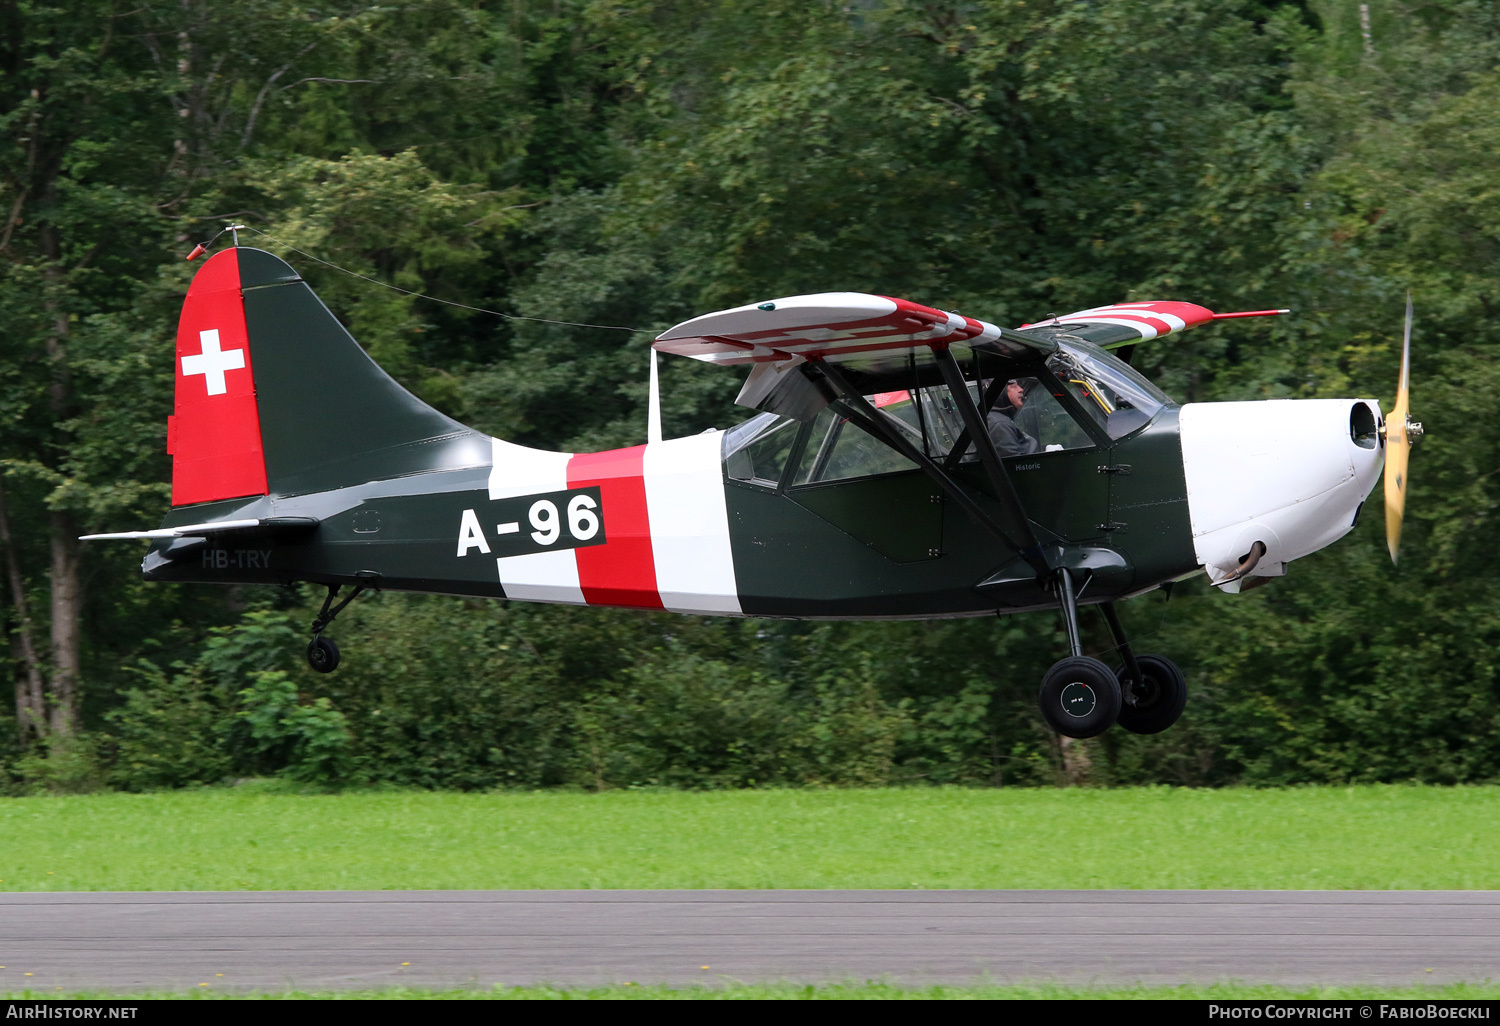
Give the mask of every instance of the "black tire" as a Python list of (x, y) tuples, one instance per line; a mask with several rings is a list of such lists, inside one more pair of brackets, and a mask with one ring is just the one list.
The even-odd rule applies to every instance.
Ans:
[(307, 651), (307, 661), (313, 670), (320, 673), (330, 673), (337, 669), (340, 662), (340, 652), (336, 642), (319, 634), (313, 638), (309, 644)]
[(1051, 727), (1059, 733), (1077, 739), (1089, 738), (1101, 734), (1114, 724), (1121, 710), (1122, 697), (1119, 679), (1105, 664), (1092, 657), (1067, 657), (1053, 665), (1044, 677), (1039, 694), (1039, 703), (1043, 716)]
[(1169, 659), (1154, 655), (1143, 655), (1135, 658), (1143, 679), (1139, 682), (1130, 681), (1126, 668), (1122, 666), (1116, 672), (1122, 687), (1122, 706), (1118, 718), (1119, 724), (1130, 732), (1143, 735), (1159, 733), (1174, 725), (1183, 713), (1187, 698), (1185, 677), (1179, 667)]

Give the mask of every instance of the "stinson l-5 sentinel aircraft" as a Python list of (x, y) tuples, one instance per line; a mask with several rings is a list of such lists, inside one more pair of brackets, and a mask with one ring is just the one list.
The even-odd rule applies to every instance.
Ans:
[[(160, 529), (89, 537), (150, 539), (142, 573), (153, 581), (274, 584), (311, 581), (329, 588), (306, 654), (315, 670), (333, 671), (340, 651), (323, 632), (353, 597), (372, 588), (724, 615), (793, 618), (938, 618), (1059, 609), (1071, 650), (1041, 681), (1040, 710), (1057, 732), (1081, 739), (1119, 725), (1138, 733), (1157, 733), (1178, 720), (1187, 696), (1182, 672), (1169, 659), (1131, 651), (1113, 604), (1201, 572), (1226, 592), (1284, 573), (1287, 565), (1350, 532), (1384, 462), (1392, 557), (1402, 517), (1408, 438), (1421, 430), (1407, 419), (1407, 353), (1394, 414), (1385, 420), (1376, 402), (1358, 399), (1176, 404), (1111, 351), (1231, 315), (1176, 301), (1106, 305), (1013, 330), (886, 296), (841, 292), (773, 299), (692, 319), (661, 334), (654, 349), (750, 371), (737, 402), (760, 412), (731, 429), (663, 440), (653, 372), (649, 444), (595, 453), (541, 451), (477, 433), (425, 404), (380, 370), (290, 265), (266, 251), (236, 246), (213, 255), (195, 275), (182, 310), (176, 345), (175, 409), (166, 434), (173, 462), (172, 507)], [(1082, 652), (1077, 607), (1100, 604), (1123, 662), (1116, 670)]]

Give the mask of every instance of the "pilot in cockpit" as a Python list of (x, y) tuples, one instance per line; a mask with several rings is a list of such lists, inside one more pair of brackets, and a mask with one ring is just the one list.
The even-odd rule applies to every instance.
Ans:
[(1002, 457), (1035, 453), (1040, 447), (1035, 433), (1036, 427), (1035, 411), (1027, 408), (1025, 401), (1029, 386), (1036, 384), (1034, 378), (1009, 380), (998, 400), (988, 414), (987, 423), (989, 434), (998, 454)]

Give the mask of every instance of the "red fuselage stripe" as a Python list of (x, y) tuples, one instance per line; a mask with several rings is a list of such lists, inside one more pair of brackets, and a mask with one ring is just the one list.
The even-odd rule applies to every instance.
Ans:
[(588, 604), (664, 608), (658, 591), (647, 504), (643, 461), (645, 449), (644, 445), (625, 449), (574, 455), (567, 464), (568, 489), (599, 487), (607, 543), (576, 549), (579, 584)]

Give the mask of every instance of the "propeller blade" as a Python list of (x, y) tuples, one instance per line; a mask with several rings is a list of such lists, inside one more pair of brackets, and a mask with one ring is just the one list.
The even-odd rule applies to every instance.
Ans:
[(1387, 543), (1393, 564), (1397, 563), (1408, 479), (1408, 465), (1412, 433), (1409, 429), (1409, 403), (1410, 343), (1413, 320), (1412, 298), (1408, 292), (1406, 308), (1402, 359), (1395, 404), (1385, 423), (1386, 452), (1384, 474)]

